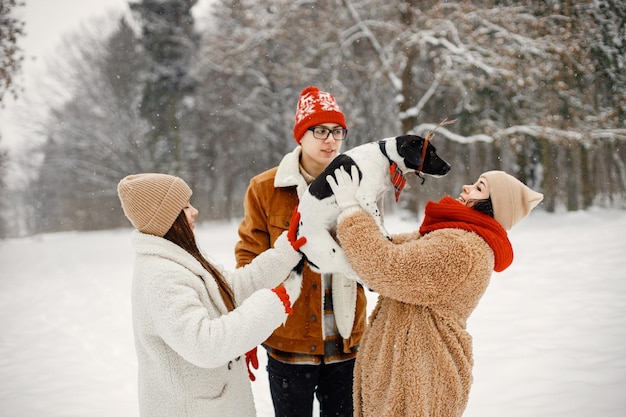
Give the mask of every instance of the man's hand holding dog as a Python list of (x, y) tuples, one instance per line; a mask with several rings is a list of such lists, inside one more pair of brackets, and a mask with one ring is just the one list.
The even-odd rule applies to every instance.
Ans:
[(336, 169), (334, 173), (335, 177), (328, 175), (326, 179), (334, 194), (338, 206), (343, 213), (346, 209), (359, 207), (359, 203), (356, 197), (356, 194), (359, 187), (360, 181), (358, 169), (354, 164), (351, 168), (351, 175), (347, 173), (343, 167)]

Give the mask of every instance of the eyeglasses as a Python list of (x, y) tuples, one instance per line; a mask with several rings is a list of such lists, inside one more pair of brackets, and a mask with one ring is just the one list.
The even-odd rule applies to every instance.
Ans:
[(326, 140), (332, 132), (334, 140), (339, 141), (343, 140), (347, 135), (348, 130), (340, 127), (338, 128), (331, 129), (321, 126), (317, 126), (313, 127), (310, 127), (306, 130), (312, 131), (314, 139), (322, 140)]

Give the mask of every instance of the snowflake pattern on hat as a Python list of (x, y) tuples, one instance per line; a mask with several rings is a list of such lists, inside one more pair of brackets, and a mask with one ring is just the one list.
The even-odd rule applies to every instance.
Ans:
[[(326, 92), (319, 91), (316, 97), (312, 92), (300, 98), (298, 105), (298, 110), (296, 116), (296, 123), (301, 122), (304, 118), (313, 114), (317, 111), (329, 111), (342, 112), (332, 95)], [(316, 110), (316, 103), (320, 107)]]

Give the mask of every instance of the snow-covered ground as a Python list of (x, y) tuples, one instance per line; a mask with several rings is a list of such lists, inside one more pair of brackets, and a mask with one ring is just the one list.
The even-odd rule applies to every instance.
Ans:
[[(469, 330), (474, 338), (474, 381), (465, 417), (583, 417), (622, 417), (626, 408), (626, 259), (626, 211), (593, 210), (589, 212), (553, 214), (535, 212), (512, 231), (510, 237), (515, 249), (515, 261), (509, 269), (493, 276), (491, 284), (469, 322)], [(136, 362), (132, 337), (129, 296), (132, 262), (129, 229), (81, 233), (63, 233), (0, 241), (0, 416), (41, 417), (132, 417), (138, 415), (136, 397)], [(234, 266), (233, 246), (237, 238), (235, 222), (201, 224), (197, 229), (200, 245), (216, 259), (228, 267)], [(259, 417), (273, 416), (264, 368), (265, 354), (260, 350), (261, 365), (253, 384)], [(392, 232), (416, 228), (418, 223), (390, 215), (386, 224)], [(376, 297), (372, 292), (369, 307), (373, 307)]]

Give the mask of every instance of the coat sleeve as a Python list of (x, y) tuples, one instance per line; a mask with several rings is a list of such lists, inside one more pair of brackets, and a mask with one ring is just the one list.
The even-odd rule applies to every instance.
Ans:
[(235, 293), (238, 305), (252, 292), (262, 288), (273, 288), (281, 284), (301, 259), (302, 255), (293, 249), (287, 238), (286, 231), (276, 240), (274, 248), (268, 249), (253, 259), (250, 263), (227, 274), (229, 282)]
[[(343, 219), (338, 226), (337, 234), (342, 247), (355, 271), (367, 286), (381, 295), (407, 303), (427, 305), (438, 302), (445, 295), (453, 291), (468, 275), (472, 262), (476, 261), (474, 254), (468, 247), (466, 239), (470, 233), (462, 230), (450, 229), (433, 232), (423, 237), (416, 233), (413, 239), (405, 239), (409, 235), (404, 235), (401, 243), (391, 242), (382, 235), (372, 217), (364, 212), (358, 212)], [(483, 240), (471, 233), (470, 244), (476, 244), (476, 239)]]
[[(164, 342), (186, 360), (200, 367), (211, 368), (222, 366), (234, 357), (242, 355), (265, 340), (279, 326), (285, 321), (287, 316), (283, 305), (278, 296), (268, 289), (259, 290), (246, 299), (240, 306), (231, 312), (222, 315), (217, 309), (212, 310), (203, 304), (199, 293), (204, 290), (198, 277), (181, 271), (175, 274), (170, 271), (166, 278), (157, 275), (145, 290), (150, 294), (149, 313), (159, 335)], [(221, 300), (211, 300), (215, 304), (221, 304)]]

